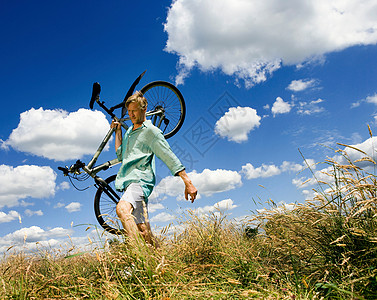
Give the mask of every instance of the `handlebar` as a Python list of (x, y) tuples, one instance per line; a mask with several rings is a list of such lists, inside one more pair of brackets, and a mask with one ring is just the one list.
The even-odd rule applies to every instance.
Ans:
[(63, 172), (64, 176), (68, 176), (70, 172), (71, 173), (77, 174), (77, 175), (81, 173), (80, 169), (85, 166), (85, 163), (84, 163), (79, 160), (77, 160), (75, 164), (71, 165), (68, 169), (67, 165), (66, 167), (58, 167), (59, 170)]

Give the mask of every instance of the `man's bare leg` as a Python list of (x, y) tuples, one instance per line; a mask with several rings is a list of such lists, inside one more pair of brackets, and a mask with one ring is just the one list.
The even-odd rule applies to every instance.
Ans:
[(140, 233), (146, 242), (151, 245), (158, 249), (159, 245), (157, 241), (153, 235), (151, 230), (150, 223), (148, 222), (144, 223), (137, 224), (138, 230), (139, 228)]
[(136, 224), (133, 215), (132, 216), (133, 209), (132, 205), (126, 201), (120, 201), (116, 208), (116, 212), (119, 218), (120, 219), (128, 237), (133, 241), (137, 240), (141, 236), (145, 242), (157, 248), (158, 244), (152, 233), (151, 228), (149, 222)]
[(125, 201), (121, 201), (117, 204), (116, 211), (116, 212), (118, 216), (122, 223), (123, 227), (126, 232), (127, 236), (133, 241), (137, 241), (140, 236), (140, 232), (138, 227), (135, 222), (133, 215), (132, 216), (133, 209), (132, 205), (129, 202)]

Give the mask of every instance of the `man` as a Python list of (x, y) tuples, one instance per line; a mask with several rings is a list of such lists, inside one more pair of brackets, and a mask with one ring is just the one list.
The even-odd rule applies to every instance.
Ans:
[(112, 122), (111, 127), (115, 129), (115, 147), (117, 155), (122, 164), (117, 175), (115, 183), (116, 189), (124, 191), (123, 195), (117, 206), (116, 210), (117, 214), (121, 221), (127, 235), (131, 241), (137, 240), (140, 234), (148, 244), (155, 245), (147, 215), (147, 208), (148, 198), (152, 191), (155, 183), (155, 165), (154, 160), (156, 156), (162, 160), (170, 170), (173, 175), (181, 177), (185, 185), (185, 198), (193, 203), (197, 195), (197, 190), (185, 171), (184, 167), (171, 149), (164, 137), (160, 129), (153, 125), (150, 120), (146, 120), (147, 101), (140, 92), (136, 92), (135, 94), (128, 98), (125, 105), (128, 111), (129, 116), (133, 125), (128, 129), (123, 138), (122, 135), (121, 125), (117, 122)]

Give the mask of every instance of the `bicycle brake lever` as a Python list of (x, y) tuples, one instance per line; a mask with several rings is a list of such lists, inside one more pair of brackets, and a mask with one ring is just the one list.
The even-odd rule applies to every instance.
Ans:
[(64, 176), (68, 176), (69, 171), (67, 167), (58, 167), (59, 170), (62, 171)]

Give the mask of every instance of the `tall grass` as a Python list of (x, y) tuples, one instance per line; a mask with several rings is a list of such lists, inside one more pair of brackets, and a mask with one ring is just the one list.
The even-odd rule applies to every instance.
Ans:
[[(0, 299), (244, 299), (377, 299), (377, 238), (376, 177), (357, 166), (361, 161), (352, 162), (344, 151), (340, 153), (346, 163), (341, 164), (331, 159), (327, 159), (329, 182), (317, 182), (321, 188), (313, 199), (290, 209), (272, 207), (249, 216), (243, 224), (233, 223), (224, 214), (216, 213), (206, 216), (189, 213), (178, 224), (181, 230), (171, 235), (163, 234), (159, 237), (161, 246), (158, 250), (142, 244), (132, 249), (121, 240), (105, 244), (89, 253), (66, 256), (61, 254), (41, 251), (33, 254), (19, 253), (6, 255), (0, 264)], [(374, 163), (371, 158), (365, 157), (362, 162)]]
[(356, 164), (363, 162), (376, 163), (368, 156), (360, 160), (353, 162), (344, 151), (339, 150), (346, 164), (340, 164), (332, 159), (325, 161), (329, 166), (327, 174), (333, 180), (318, 183), (327, 187), (325, 192), (318, 192), (314, 199), (303, 204), (296, 205), (294, 209), (281, 211), (266, 211), (254, 217), (263, 230), (263, 237), (264, 257), (269, 260), (268, 265), (275, 265), (275, 270), (279, 277), (289, 277), (294, 280), (296, 293), (312, 287), (320, 295), (333, 298), (346, 299), (377, 299), (377, 219), (376, 176), (366, 172)]

